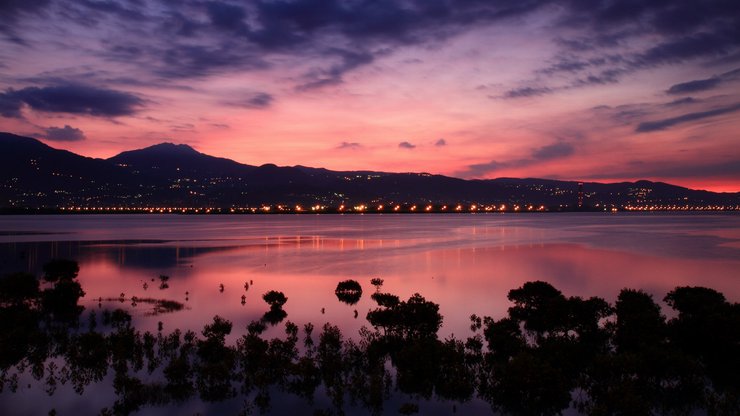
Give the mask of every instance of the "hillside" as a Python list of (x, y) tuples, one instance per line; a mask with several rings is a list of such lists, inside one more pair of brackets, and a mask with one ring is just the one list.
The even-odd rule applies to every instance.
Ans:
[[(488, 180), (468, 180), (424, 173), (396, 173), (361, 171), (334, 171), (303, 166), (282, 167), (271, 164), (253, 166), (201, 153), (189, 146), (164, 143), (141, 149), (123, 152), (109, 159), (96, 159), (53, 148), (35, 139), (0, 132), (0, 207), (49, 208), (76, 206), (138, 207), (159, 206), (194, 207), (240, 207), (285, 204), (323, 205), (333, 207), (343, 204), (435, 204), (542, 205), (554, 209), (574, 208), (577, 202), (578, 182), (530, 178), (525, 179), (503, 178)], [(591, 182), (584, 183), (584, 206), (589, 207), (643, 205), (740, 206), (740, 194), (699, 191), (659, 182), (638, 181), (608, 184)]]

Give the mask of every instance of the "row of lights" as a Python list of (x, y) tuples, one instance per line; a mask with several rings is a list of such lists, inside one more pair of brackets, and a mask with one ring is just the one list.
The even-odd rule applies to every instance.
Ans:
[(698, 206), (684, 205), (653, 205), (637, 206), (629, 205), (624, 207), (625, 210), (630, 211), (733, 211), (740, 210), (740, 205), (731, 206), (717, 205)]
[[(364, 204), (349, 206), (343, 204), (335, 208), (320, 204), (308, 206), (278, 204), (280, 205), (263, 205), (259, 207), (237, 207), (228, 209), (228, 213), (309, 213), (334, 212), (347, 213), (351, 212), (360, 213), (378, 212), (415, 213), (446, 212), (543, 212), (549, 210), (543, 205), (480, 205), (476, 204), (466, 205), (443, 205), (439, 206), (431, 205), (383, 205), (371, 206)], [(59, 208), (65, 212), (82, 212), (163, 213), (218, 213), (227, 212), (221, 208), (203, 207), (107, 207), (71, 206)], [(680, 205), (628, 205), (622, 208), (627, 211), (735, 211), (740, 210), (740, 205), (731, 206), (715, 205), (700, 206)], [(611, 211), (616, 212), (617, 208), (612, 206)]]
[[(546, 207), (542, 205), (537, 206), (531, 205), (516, 205), (508, 206), (504, 204), (498, 205), (464, 205), (460, 204), (453, 206), (444, 205), (440, 206), (428, 205), (424, 206), (414, 205), (385, 205), (381, 204), (373, 207), (364, 204), (349, 206), (342, 204), (335, 209), (339, 212), (452, 212), (476, 212), (480, 211), (491, 212), (546, 211)], [(62, 211), (73, 212), (135, 212), (170, 213), (203, 212), (207, 213), (216, 212), (223, 212), (221, 208), (199, 207), (109, 207), (72, 206), (60, 208)], [(229, 209), (229, 213), (286, 212), (319, 212), (334, 211), (332, 207), (318, 204), (307, 207), (300, 205), (263, 205), (259, 207), (238, 207)]]

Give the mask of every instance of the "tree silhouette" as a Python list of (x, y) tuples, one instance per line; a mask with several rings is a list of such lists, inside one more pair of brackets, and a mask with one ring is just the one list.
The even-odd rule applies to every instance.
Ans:
[(288, 300), (282, 292), (272, 290), (267, 292), (262, 296), (264, 301), (272, 308), (281, 308)]
[(358, 303), (361, 298), (362, 294), (362, 290), (361, 286), (358, 281), (352, 280), (346, 280), (338, 283), (338, 284), (335, 290), (335, 294), (340, 301), (347, 304), (352, 305)]
[(72, 280), (76, 278), (79, 272), (79, 266), (76, 261), (64, 259), (54, 259), (43, 265), (44, 277), (45, 280), (53, 283), (62, 280)]
[(438, 311), (440, 306), (427, 300), (417, 293), (408, 299), (408, 301), (400, 302), (394, 305), (392, 301), (385, 304), (393, 306), (383, 306), (367, 313), (367, 319), (373, 326), (381, 328), (388, 334), (405, 338), (417, 338), (435, 336), (442, 323), (442, 318)]
[(669, 332), (671, 341), (683, 351), (698, 360), (705, 366), (714, 386), (718, 393), (727, 393), (740, 401), (740, 339), (740, 305), (728, 303), (722, 294), (714, 290), (701, 287), (678, 287), (666, 295), (665, 302), (678, 312), (678, 316), (669, 322)]
[(38, 297), (39, 291), (39, 282), (33, 275), (26, 273), (14, 273), (0, 278), (0, 305), (4, 306), (28, 304)]
[(233, 323), (218, 316), (214, 316), (212, 323), (205, 326), (202, 332), (205, 339), (198, 341), (196, 352), (199, 359), (196, 369), (196, 385), (202, 399), (207, 402), (220, 401), (232, 397), (236, 394), (231, 384), (232, 370), (235, 364), (236, 357), (234, 349), (225, 345), (225, 337), (231, 333)]
[[(678, 313), (668, 323), (652, 297), (643, 291), (622, 289), (613, 307), (601, 298), (567, 297), (547, 282), (528, 282), (508, 294), (512, 302), (508, 315), (496, 319), (471, 315), (471, 338), (439, 340), (437, 333), (443, 322), (438, 305), (417, 294), (402, 302), (394, 294), (376, 292), (372, 296), (379, 306), (366, 315), (373, 328), (361, 328), (359, 338), (343, 334), (339, 327), (327, 322), (314, 342), (314, 325), (305, 323), (301, 346), (298, 325), (285, 321), (283, 334), (267, 338), (266, 325), (284, 321), (286, 296), (274, 290), (262, 296), (271, 309), (260, 320), (251, 322), (235, 343), (226, 342), (234, 327), (230, 321), (216, 315), (200, 332), (139, 332), (130, 313), (122, 309), (80, 316), (82, 288), (71, 275), (58, 276), (46, 290), (39, 291), (38, 281), (31, 275), (16, 274), (0, 278), (0, 387), (12, 412), (12, 393), (37, 383), (52, 397), (60, 385), (69, 385), (85, 399), (90, 393), (88, 386), (110, 380), (115, 397), (100, 415), (127, 415), (152, 406), (167, 406), (191, 401), (205, 408), (205, 403), (224, 402), (208, 410), (231, 412), (238, 401), (243, 411), (269, 412), (274, 404), (292, 395), (316, 414), (342, 414), (362, 408), (371, 414), (418, 412), (417, 400), (425, 398), (430, 405), (452, 401), (452, 408), (475, 397), (488, 401), (493, 409), (504, 414), (529, 415), (558, 414), (569, 408), (588, 415), (644, 414), (737, 414), (740, 409), (738, 371), (740, 305), (728, 302), (721, 293), (705, 288), (679, 287), (667, 294), (664, 301)], [(330, 409), (315, 404), (316, 396), (330, 399)]]

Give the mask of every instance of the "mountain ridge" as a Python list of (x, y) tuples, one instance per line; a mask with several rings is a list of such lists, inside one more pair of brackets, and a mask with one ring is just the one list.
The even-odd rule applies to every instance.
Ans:
[[(166, 142), (140, 149), (125, 151), (107, 159), (97, 159), (54, 148), (32, 138), (0, 132), (0, 207), (124, 206), (129, 207), (154, 206), (199, 206), (238, 207), (277, 204), (296, 204), (336, 206), (343, 204), (506, 204), (547, 206), (558, 210), (576, 206), (579, 189), (578, 182), (538, 178), (463, 179), (427, 173), (397, 173), (370, 171), (337, 171), (300, 165), (280, 166), (271, 163), (255, 166), (205, 154), (187, 145)], [(600, 207), (657, 204), (708, 206), (716, 205), (733, 206), (740, 205), (740, 193), (719, 193), (691, 189), (666, 183), (640, 180), (633, 182), (606, 183), (583, 182), (583, 203), (589, 207)]]

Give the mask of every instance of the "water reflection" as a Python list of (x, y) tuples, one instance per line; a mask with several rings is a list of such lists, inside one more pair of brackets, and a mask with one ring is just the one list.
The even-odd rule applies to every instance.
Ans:
[[(77, 258), (83, 267), (79, 278), (89, 295), (86, 299), (115, 298), (123, 291), (129, 298), (164, 298), (186, 304), (185, 311), (166, 318), (166, 324), (194, 330), (206, 324), (208, 316), (220, 315), (243, 326), (265, 314), (260, 296), (267, 288), (281, 291), (293, 300), (286, 308), (292, 319), (302, 322), (329, 320), (354, 334), (362, 325), (360, 317), (373, 307), (373, 301), (365, 295), (347, 309), (336, 303), (335, 289), (337, 280), (383, 278), (386, 290), (407, 297), (420, 290), (440, 303), (440, 312), (449, 317), (441, 331), (445, 336), (463, 332), (468, 325), (462, 307), (477, 310), (489, 309), (496, 317), (506, 313), (506, 291), (533, 279), (542, 279), (578, 296), (600, 296), (612, 302), (621, 287), (636, 287), (660, 297), (676, 285), (710, 285), (731, 296), (740, 296), (736, 270), (740, 269), (740, 251), (731, 245), (740, 240), (740, 219), (736, 216), (598, 216), (588, 215), (492, 217), (484, 216), (421, 216), (247, 217), (172, 217), (162, 216), (106, 217), (105, 223), (94, 217), (35, 217), (27, 222), (15, 218), (9, 224), (0, 217), (0, 229), (9, 230), (0, 240), (19, 240), (0, 244), (0, 268), (5, 272), (21, 270), (39, 274), (44, 263), (54, 257)], [(158, 320), (135, 315), (138, 324), (153, 330)], [(156, 295), (160, 275), (170, 276), (166, 288)], [(58, 234), (22, 234), (45, 227)], [(248, 280), (256, 282), (255, 290), (240, 291)]]
[[(179, 327), (179, 346), (192, 342), (192, 350), (182, 355), (184, 362), (169, 369), (174, 384), (181, 371), (190, 375), (191, 394), (185, 385), (172, 387), (163, 397), (174, 397), (161, 412), (147, 404), (143, 413), (235, 413), (234, 408), (256, 411), (267, 402), (275, 414), (309, 406), (326, 414), (339, 413), (333, 402), (341, 400), (345, 413), (369, 413), (380, 402), (384, 413), (411, 412), (417, 405), (421, 414), (488, 413), (495, 398), (482, 391), (477, 371), (472, 399), (463, 403), (440, 398), (435, 391), (447, 391), (423, 368), (399, 360), (403, 353), (393, 352), (393, 359), (409, 372), (401, 372), (405, 395), (396, 390), (397, 367), (387, 374), (367, 363), (355, 377), (365, 371), (371, 379), (360, 386), (373, 394), (348, 396), (352, 383), (343, 378), (342, 397), (318, 375), (319, 365), (296, 357), (304, 376), (285, 375), (290, 394), (267, 400), (284, 389), (267, 369), (255, 370), (260, 388), (253, 388), (246, 403), (238, 385), (236, 397), (205, 405), (199, 398), (193, 357), (204, 328), (217, 316), (232, 324), (232, 331), (224, 335), (225, 345), (233, 349), (246, 334), (255, 345), (285, 345), (288, 320), (300, 328), (296, 348), (304, 355), (304, 330), (311, 325), (314, 350), (326, 323), (340, 331), (343, 349), (350, 342), (362, 350), (371, 344), (362, 328), (370, 326), (367, 313), (408, 302), (416, 292), (435, 303), (444, 319), (435, 336), (440, 343), (457, 340), (445, 348), (419, 343), (416, 347), (433, 351), (435, 360), (446, 362), (450, 350), (478, 348), (475, 340), (468, 344), (471, 324), (480, 337), (482, 354), (468, 354), (469, 360), (489, 360), (485, 329), (509, 317), (508, 291), (533, 280), (542, 280), (569, 295), (587, 300), (596, 295), (615, 307), (622, 289), (629, 286), (650, 295), (671, 320), (681, 313), (662, 299), (677, 286), (709, 286), (735, 300), (740, 299), (737, 271), (740, 267), (740, 217), (734, 216), (473, 216), (421, 216), (246, 217), (106, 217), (105, 222), (96, 217), (0, 217), (0, 269), (5, 273), (25, 271), (42, 277), (44, 264), (53, 258), (77, 258), (81, 267), (76, 280), (87, 294), (76, 304), (86, 308), (75, 331), (83, 332), (91, 325), (90, 312), (95, 311), (96, 331), (106, 337), (115, 328), (104, 323), (107, 309), (124, 308), (136, 333), (168, 337)], [(119, 377), (109, 368), (99, 386), (87, 385), (85, 404), (76, 399), (70, 384), (57, 383), (52, 400), (36, 388), (33, 373), (27, 371), (14, 379), (9, 372), (6, 386), (18, 385), (14, 396), (0, 396), (3, 403), (11, 402), (21, 415), (49, 412), (32, 405), (53, 402), (60, 412), (67, 400), (87, 415), (112, 406), (116, 379), (134, 395), (147, 393), (133, 381)], [(619, 368), (634, 368), (636, 378), (651, 380), (652, 374), (637, 375), (646, 366), (628, 353), (620, 361), (606, 360), (597, 368), (605, 378), (604, 385), (591, 386), (593, 397), (637, 396), (632, 391), (645, 384), (634, 385), (620, 381)], [(525, 383), (529, 368), (554, 367), (547, 374), (551, 381), (575, 374), (525, 348), (511, 351), (509, 358), (517, 367), (488, 367), (490, 371), (512, 373)], [(338, 301), (337, 284), (348, 279), (356, 280), (366, 293), (351, 305)], [(70, 370), (56, 357), (44, 363), (44, 376), (67, 377)], [(139, 373), (149, 365), (145, 359), (134, 377), (167, 388), (161, 362), (148, 379)], [(261, 297), (272, 289), (289, 299), (275, 315)], [(510, 332), (509, 342), (516, 347), (521, 337), (528, 343), (533, 334)], [(38, 332), (17, 332), (18, 337), (38, 342)], [(603, 409), (583, 403), (584, 413), (607, 413)], [(158, 302), (172, 302), (183, 309), (164, 307), (155, 314)], [(441, 372), (467, 374), (451, 363)], [(53, 345), (49, 340), (33, 354), (46, 354)], [(12, 318), (25, 323), (34, 315), (20, 314)], [(545, 391), (540, 394), (563, 398), (562, 391)], [(405, 381), (419, 378), (427, 384), (419, 387)], [(492, 317), (488, 322), (480, 315), (471, 323), (471, 312)], [(388, 326), (372, 328), (369, 332), (387, 332)], [(362, 355), (345, 359), (367, 362)], [(54, 283), (43, 283), (39, 290), (49, 289)], [(502, 322), (501, 331), (515, 331)], [(425, 398), (431, 384), (433, 396)], [(703, 321), (703, 328), (717, 328)], [(45, 229), (55, 234), (38, 234)]]
[[(185, 404), (227, 413), (283, 413), (288, 409), (325, 414), (363, 413), (368, 414), (477, 412), (475, 402), (485, 402), (489, 409), (506, 414), (521, 415), (557, 414), (567, 410), (587, 414), (738, 414), (740, 404), (740, 304), (728, 302), (722, 293), (703, 287), (675, 287), (663, 299), (676, 316), (668, 321), (651, 295), (641, 290), (621, 289), (613, 304), (599, 297), (567, 296), (548, 282), (530, 281), (508, 292), (507, 313), (500, 318), (469, 315), (469, 336), (439, 338), (443, 320), (440, 305), (416, 293), (404, 300), (394, 293), (380, 292), (381, 282), (375, 280), (374, 307), (365, 315), (370, 327), (362, 328), (356, 336), (329, 322), (317, 330), (310, 322), (301, 327), (285, 319), (288, 298), (280, 291), (268, 290), (261, 297), (269, 307), (267, 314), (282, 312), (280, 320), (256, 319), (243, 329), (221, 316), (213, 316), (200, 330), (142, 331), (126, 309), (85, 311), (79, 300), (85, 294), (77, 279), (77, 264), (65, 260), (46, 264), (42, 281), (25, 272), (0, 277), (0, 404), (12, 413), (68, 412), (92, 397), (106, 402), (90, 413), (124, 415), (155, 408), (169, 414)], [(47, 397), (30, 402), (15, 398), (40, 390)], [(267, 336), (266, 324), (274, 325), (281, 331)]]

